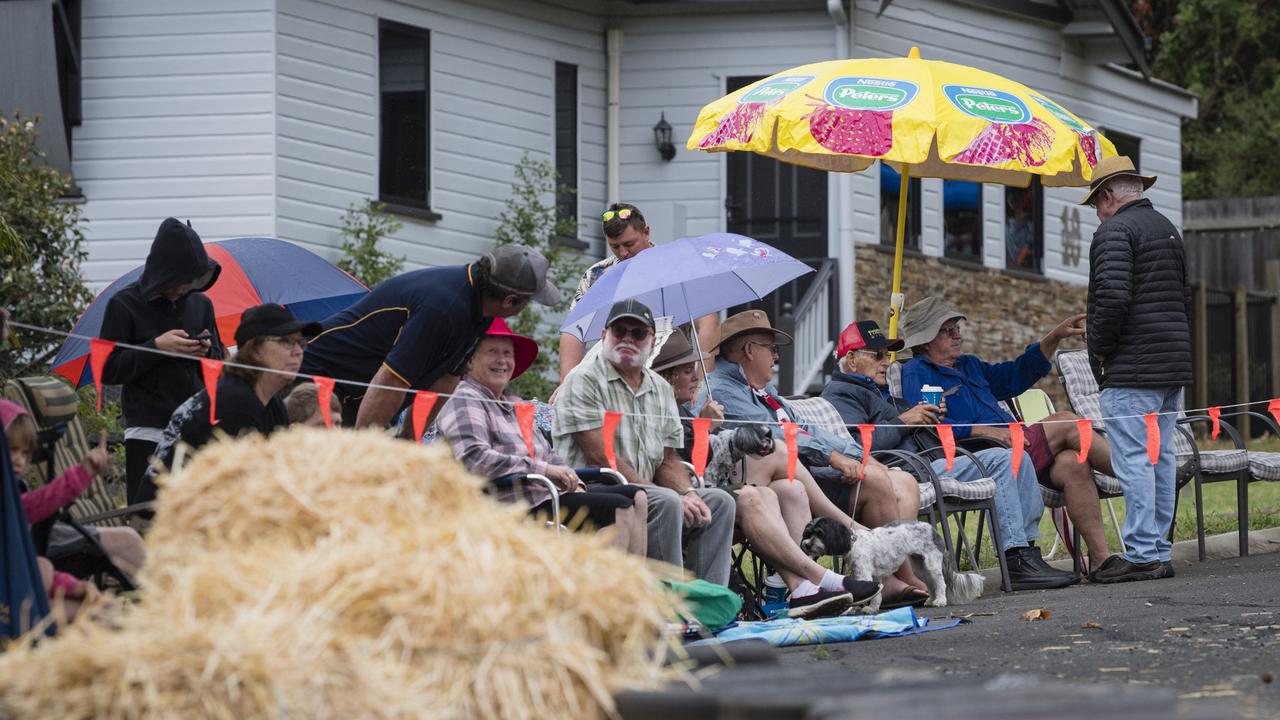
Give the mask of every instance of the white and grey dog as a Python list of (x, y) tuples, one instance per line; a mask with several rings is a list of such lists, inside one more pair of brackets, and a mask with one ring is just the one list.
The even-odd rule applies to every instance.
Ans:
[(735, 465), (747, 455), (766, 456), (774, 451), (774, 439), (769, 426), (754, 423), (741, 425), (734, 429), (711, 434), (709, 438), (708, 460), (703, 479), (708, 487), (724, 487), (732, 484)]
[[(985, 578), (977, 573), (959, 573), (953, 557), (946, 552), (942, 538), (929, 523), (914, 521), (896, 521), (875, 529), (852, 529), (830, 518), (815, 518), (805, 527), (801, 548), (814, 559), (827, 555), (843, 554), (846, 558), (848, 574), (855, 579), (880, 582), (895, 571), (910, 557), (914, 573), (925, 581), (930, 594), (926, 606), (939, 607), (970, 602), (982, 594)], [(878, 613), (881, 599), (877, 596), (862, 609), (867, 613)]]

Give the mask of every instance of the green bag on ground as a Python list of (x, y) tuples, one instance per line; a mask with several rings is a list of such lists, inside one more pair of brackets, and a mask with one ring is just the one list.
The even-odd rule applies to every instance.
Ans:
[(663, 584), (684, 598), (698, 623), (705, 629), (711, 632), (715, 632), (734, 621), (742, 607), (743, 601), (739, 595), (726, 587), (698, 579), (690, 581), (678, 582), (663, 580)]

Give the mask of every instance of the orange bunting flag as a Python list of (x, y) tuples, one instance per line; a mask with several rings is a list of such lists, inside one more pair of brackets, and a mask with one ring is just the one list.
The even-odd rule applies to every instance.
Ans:
[(420, 390), (415, 392), (411, 415), (415, 442), (421, 442), (425, 432), (428, 419), (438, 399), (438, 393), (430, 391)]
[(98, 338), (90, 338), (90, 363), (97, 394), (97, 411), (101, 412), (103, 380), (102, 376), (105, 363), (109, 355), (116, 348), (116, 343)]
[(514, 408), (520, 431), (526, 445), (531, 460), (536, 460), (536, 453), (534, 443), (535, 406), (530, 402), (521, 401), (516, 403)]
[(799, 427), (795, 422), (785, 421), (781, 423), (784, 430), (784, 436), (787, 448), (787, 476), (793, 482), (795, 482), (798, 459), (798, 437)]
[(1212, 424), (1211, 439), (1216, 440), (1218, 439), (1220, 432), (1220, 425), (1221, 407), (1217, 406), (1208, 408), (1208, 413)]
[(704, 475), (708, 459), (709, 449), (709, 433), (711, 418), (700, 417), (693, 419), (692, 423), (694, 434), (692, 452), (692, 462), (695, 474), (700, 478)]
[(1087, 461), (1092, 442), (1093, 432), (1091, 421), (1087, 418), (1081, 418), (1077, 420), (1080, 447), (1077, 456), (1077, 462), (1082, 464)]
[(1152, 465), (1157, 465), (1160, 451), (1160, 433), (1158, 423), (1158, 414), (1154, 412), (1144, 414), (1144, 419), (1146, 423), (1147, 445), (1147, 451), (1149, 460)]
[(617, 461), (615, 451), (615, 437), (616, 431), (622, 417), (622, 413), (615, 411), (606, 411), (604, 415), (603, 430), (603, 447), (605, 455), (611, 469), (617, 472)]
[(1012, 476), (1016, 479), (1018, 475), (1025, 447), (1024, 428), (1021, 422), (1011, 422), (1009, 425), (1011, 452), (1012, 452), (1011, 462)]
[(313, 376), (313, 380), (317, 386), (317, 399), (327, 428), (333, 428), (333, 421), (331, 415), (331, 400), (334, 389), (335, 379), (322, 376)]
[(1267, 408), (1268, 411), (1276, 421), (1278, 423), (1280, 423), (1280, 398), (1270, 399)]
[(209, 399), (209, 415), (211, 425), (215, 425), (219, 422), (216, 417), (216, 401), (218, 380), (223, 368), (223, 361), (207, 358), (200, 358), (201, 369), (204, 383)]
[(952, 427), (947, 424), (939, 424), (936, 427), (946, 460), (945, 471), (951, 471), (954, 465), (956, 446)]
[(858, 427), (863, 452), (862, 459), (862, 464), (865, 476), (865, 469), (872, 452), (873, 436), (875, 426), (871, 424), (860, 424)]

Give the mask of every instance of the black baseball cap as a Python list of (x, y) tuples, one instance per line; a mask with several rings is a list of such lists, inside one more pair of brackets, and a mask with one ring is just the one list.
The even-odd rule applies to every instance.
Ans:
[(268, 336), (286, 336), (300, 331), (304, 337), (311, 338), (319, 334), (322, 328), (319, 322), (297, 320), (289, 310), (282, 305), (276, 304), (264, 304), (249, 308), (242, 313), (239, 325), (235, 333), (235, 341), (239, 347), (255, 337)]
[(486, 254), (491, 264), (490, 279), (499, 288), (512, 294), (529, 296), (533, 301), (545, 306), (556, 306), (561, 300), (560, 290), (553, 284), (547, 281), (549, 262), (541, 253), (531, 247), (515, 244), (505, 244)]
[(651, 329), (655, 329), (655, 322), (651, 311), (647, 306), (635, 299), (627, 299), (616, 303), (611, 307), (605, 327), (611, 326), (618, 320), (624, 318), (631, 318), (639, 321)]

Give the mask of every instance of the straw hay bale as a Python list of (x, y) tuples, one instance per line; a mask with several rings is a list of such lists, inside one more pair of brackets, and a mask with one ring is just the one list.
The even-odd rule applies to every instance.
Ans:
[(143, 577), (142, 601), (118, 618), (118, 631), (80, 622), (53, 641), (11, 647), (0, 659), (0, 711), (19, 718), (336, 717), (598, 717), (612, 711), (611, 694), (622, 688), (650, 686), (668, 677), (660, 662), (665, 620), (673, 615), (672, 599), (660, 589), (653, 568), (586, 535), (554, 534), (525, 518), (522, 508), (495, 502), (479, 493), (483, 482), (462, 470), (444, 446), (425, 448), (371, 433), (295, 429), (266, 439), (254, 437), (209, 445), (164, 484)]

